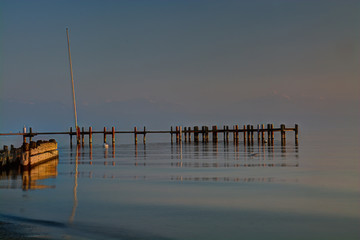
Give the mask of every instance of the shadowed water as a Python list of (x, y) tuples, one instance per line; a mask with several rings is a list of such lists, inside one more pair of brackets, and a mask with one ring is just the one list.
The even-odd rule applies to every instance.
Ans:
[(2, 172), (0, 182), (0, 221), (10, 224), (16, 223), (25, 227), (24, 235), (28, 237), (42, 237), (56, 239), (239, 239), (358, 239), (360, 232), (358, 173), (358, 153), (356, 143), (345, 144), (315, 140), (309, 138), (302, 141), (299, 146), (290, 141), (283, 147), (276, 140), (273, 146), (257, 144), (248, 145), (219, 142), (218, 144), (189, 143), (175, 144), (164, 143), (132, 144), (118, 144), (105, 149), (100, 145), (69, 148), (66, 142), (60, 143), (58, 160), (52, 161), (26, 172)]

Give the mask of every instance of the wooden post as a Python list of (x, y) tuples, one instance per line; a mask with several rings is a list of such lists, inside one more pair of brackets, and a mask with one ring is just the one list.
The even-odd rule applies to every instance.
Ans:
[(29, 142), (33, 141), (32, 140), (32, 128), (30, 127), (29, 129), (30, 133)]
[(213, 137), (213, 142), (216, 143), (218, 142), (218, 137), (217, 126), (215, 125), (216, 126), (212, 126), (212, 129), (213, 133), (212, 131), (213, 136), (212, 139)]
[(268, 138), (268, 144), (272, 143), (271, 142), (271, 125), (269, 124), (267, 124), (267, 128)]
[(137, 135), (137, 127), (134, 127), (134, 142), (136, 146), (137, 144), (137, 140), (138, 142)]
[(103, 138), (103, 142), (106, 143), (106, 127), (104, 127)]
[(82, 139), (82, 146), (84, 146), (84, 127), (82, 127), (82, 131), (81, 135)]
[(258, 146), (260, 143), (260, 126), (261, 125), (257, 124), (257, 134)]
[(188, 127), (188, 141), (190, 144), (191, 140), (191, 127)]
[(203, 125), (202, 127), (202, 131), (201, 129), (202, 137), (202, 141), (204, 144), (205, 140), (205, 130)]
[(235, 144), (236, 138), (235, 125), (233, 125), (233, 141)]
[(89, 145), (93, 144), (92, 143), (92, 127), (89, 127)]
[(226, 127), (227, 126), (223, 125), (223, 138), (224, 144), (226, 141)]
[(273, 145), (274, 139), (274, 131), (273, 128), (274, 130), (274, 126), (272, 123), (271, 126), (271, 141)]
[(198, 143), (199, 141), (199, 128), (200, 127), (196, 126), (194, 128), (194, 139), (195, 143)]
[(205, 126), (205, 142), (208, 143), (209, 141), (209, 127), (207, 126)]
[(246, 145), (247, 139), (247, 134), (246, 125), (243, 125), (243, 139), (244, 145)]
[(251, 126), (251, 130), (250, 128), (251, 132), (251, 143), (253, 146), (254, 142), (254, 128), (252, 124)]
[(80, 128), (81, 127), (77, 126), (76, 131), (77, 141), (77, 145), (80, 145)]
[(184, 127), (184, 141), (186, 144), (187, 140), (187, 127)]
[(171, 138), (171, 144), (173, 144), (173, 129), (172, 125), (170, 130)]
[(70, 138), (70, 147), (72, 147), (72, 127), (70, 127), (70, 134), (69, 132)]
[(235, 125), (235, 132), (236, 130), (235, 135), (236, 137), (235, 142), (238, 143), (239, 141), (239, 131), (238, 131), (239, 129), (238, 125)]
[(294, 128), (295, 136), (295, 143), (297, 146), (298, 142), (298, 124), (295, 124), (295, 130)]
[(143, 144), (146, 144), (146, 127), (144, 126), (143, 140)]
[(112, 127), (112, 144), (115, 144), (115, 127)]
[(226, 126), (226, 141), (228, 144), (229, 140), (229, 126)]
[(181, 144), (182, 140), (182, 126), (179, 126), (179, 141)]
[(25, 136), (26, 132), (26, 128), (24, 125), (23, 131), (23, 135), (24, 133), (23, 138), (23, 143), (26, 143), (26, 134)]
[(261, 141), (263, 145), (265, 139), (265, 135), (264, 124), (262, 124), (261, 127)]
[(251, 143), (251, 131), (250, 133), (251, 129), (250, 125), (247, 125), (247, 141), (249, 146)]
[(285, 125), (283, 124), (280, 125), (281, 129), (281, 145), (285, 145), (286, 141), (285, 143), (286, 139), (285, 130)]
[(180, 127), (176, 126), (176, 143), (179, 143), (179, 128)]

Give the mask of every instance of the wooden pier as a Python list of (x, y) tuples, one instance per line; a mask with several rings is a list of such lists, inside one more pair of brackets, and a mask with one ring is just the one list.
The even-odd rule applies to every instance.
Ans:
[[(87, 129), (78, 127), (74, 132), (71, 126), (68, 132), (34, 132), (31, 127), (28, 133), (24, 131), (23, 133), (0, 133), (0, 136), (11, 136), (18, 135), (23, 137), (23, 142), (26, 143), (27, 141), (31, 142), (33, 137), (41, 135), (68, 135), (69, 137), (71, 147), (73, 143), (73, 137), (75, 137), (77, 144), (85, 145), (85, 136), (87, 136), (89, 145), (93, 144), (93, 134), (103, 134), (103, 143), (107, 143), (107, 135), (111, 135), (111, 143), (115, 145), (115, 139), (117, 134), (128, 134), (133, 135), (135, 145), (138, 144), (138, 135), (142, 136), (143, 144), (146, 144), (146, 134), (169, 134), (171, 143), (183, 143), (181, 142), (190, 143), (192, 142), (197, 143), (201, 142), (206, 143), (210, 141), (209, 136), (211, 136), (211, 141), (214, 143), (218, 143), (219, 139), (219, 134), (222, 135), (224, 143), (229, 143), (231, 134), (233, 138), (233, 143), (239, 144), (240, 140), (240, 133), (243, 137), (242, 143), (245, 145), (253, 145), (255, 141), (258, 144), (264, 144), (273, 145), (276, 133), (279, 137), (281, 145), (286, 145), (286, 132), (294, 132), (295, 145), (298, 145), (298, 137), (299, 129), (297, 124), (292, 128), (287, 127), (282, 123), (278, 128), (274, 128), (274, 124), (267, 124), (266, 129), (264, 124), (254, 126), (252, 125), (243, 125), (242, 129), (239, 125), (228, 126), (224, 126), (221, 128), (215, 125), (210, 127), (206, 126), (183, 127), (181, 126), (171, 127), (170, 130), (147, 130), (145, 127), (141, 130), (136, 127), (130, 131), (117, 131), (114, 126), (109, 131), (105, 126), (102, 131), (94, 131), (91, 126)], [(199, 138), (200, 134), (202, 138)]]

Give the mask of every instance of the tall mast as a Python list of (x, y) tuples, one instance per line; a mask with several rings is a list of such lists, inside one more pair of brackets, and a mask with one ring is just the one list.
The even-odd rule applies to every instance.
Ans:
[(76, 131), (78, 127), (77, 122), (77, 115), (76, 106), (75, 95), (74, 82), (73, 78), (72, 63), (71, 59), (70, 46), (69, 37), (68, 28), (66, 28), (67, 37), (68, 49), (69, 60), (70, 70), (70, 74), (72, 85), (73, 100), (74, 108), (75, 125), (75, 126)]

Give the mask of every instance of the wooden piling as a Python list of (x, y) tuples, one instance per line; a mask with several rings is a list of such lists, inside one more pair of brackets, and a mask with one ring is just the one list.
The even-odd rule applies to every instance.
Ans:
[(115, 127), (112, 127), (112, 144), (115, 144)]
[(199, 141), (199, 128), (200, 127), (196, 126), (194, 128), (194, 139), (195, 143), (198, 143)]
[(176, 143), (179, 143), (179, 126), (176, 126)]
[(207, 126), (205, 126), (205, 142), (208, 143), (209, 141), (209, 127)]
[(179, 143), (183, 142), (182, 141), (182, 126), (179, 126)]
[(250, 125), (247, 125), (247, 141), (249, 146), (251, 143), (251, 135), (250, 131), (251, 129)]
[(32, 140), (32, 128), (30, 126), (29, 130), (30, 134), (29, 137), (30, 135), (29, 139), (29, 142), (33, 141)]
[(212, 126), (212, 136), (213, 134), (212, 139), (215, 144), (216, 143), (218, 142), (218, 135), (217, 126), (215, 125), (216, 126)]
[(267, 130), (268, 140), (268, 144), (272, 143), (271, 142), (271, 125), (269, 124), (267, 124)]
[(203, 144), (205, 141), (205, 129), (203, 125), (201, 129), (202, 139)]
[(82, 141), (81, 139), (82, 143), (82, 146), (84, 146), (84, 127), (82, 127), (82, 131), (81, 135)]
[(239, 129), (238, 125), (235, 125), (235, 142), (238, 143), (239, 141)]
[(146, 127), (144, 126), (143, 140), (143, 144), (146, 144)]
[(78, 125), (76, 128), (76, 133), (77, 145), (80, 145), (80, 128)]
[(264, 124), (262, 124), (261, 127), (261, 139), (262, 145), (264, 143), (265, 137), (265, 133)]
[(295, 124), (295, 130), (294, 128), (295, 136), (295, 143), (297, 146), (298, 142), (298, 124)]
[(89, 145), (93, 144), (92, 143), (92, 127), (89, 127)]
[(106, 143), (106, 127), (104, 127), (103, 136), (103, 143)]
[(188, 127), (188, 141), (190, 144), (191, 140), (191, 127)]
[(228, 144), (229, 140), (229, 126), (226, 126), (226, 141)]
[(286, 141), (285, 129), (285, 125), (283, 124), (280, 125), (281, 131), (281, 145), (285, 145)]
[(23, 136), (23, 143), (26, 143), (26, 134), (25, 136), (26, 132), (26, 128), (24, 125), (23, 131), (24, 135)]
[(253, 146), (254, 142), (254, 127), (255, 126), (251, 125), (251, 130), (250, 128), (251, 134), (251, 143)]
[(244, 145), (246, 145), (247, 139), (247, 134), (246, 125), (243, 125), (243, 139)]
[(171, 126), (170, 130), (171, 140), (171, 144), (173, 144), (173, 127)]
[(69, 133), (70, 137), (70, 145), (72, 148), (72, 134), (73, 136), (72, 131), (72, 127), (70, 127), (70, 135)]
[(137, 127), (134, 127), (134, 142), (136, 146), (137, 144), (137, 140), (138, 142), (137, 135)]
[(274, 126), (275, 125), (271, 124), (271, 141), (273, 145), (274, 139)]
[(260, 144), (260, 126), (261, 125), (257, 124), (257, 136), (258, 144)]
[(184, 127), (184, 141), (186, 144), (187, 140), (187, 127)]

